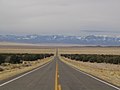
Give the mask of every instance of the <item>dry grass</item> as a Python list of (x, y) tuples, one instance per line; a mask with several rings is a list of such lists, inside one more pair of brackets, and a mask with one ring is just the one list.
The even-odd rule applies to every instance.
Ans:
[(120, 86), (120, 65), (107, 64), (103, 63), (95, 63), (83, 62), (71, 60), (69, 60), (65, 58), (61, 57), (61, 60), (67, 64), (71, 65), (83, 71), (91, 74), (102, 79), (114, 84), (118, 86)]
[(116, 55), (120, 55), (120, 47), (80, 47), (78, 48), (67, 48), (59, 49), (59, 52), (63, 54), (107, 54)]
[(22, 64), (7, 64), (9, 65), (5, 64), (1, 66), (4, 70), (5, 71), (0, 71), (0, 80), (3, 80), (16, 75), (27, 71), (31, 70), (44, 64), (51, 61), (52, 59), (53, 61), (53, 57), (49, 57), (51, 58), (48, 58), (36, 61), (30, 61), (32, 62), (28, 61), (27, 61)]
[(4, 48), (0, 48), (0, 53), (30, 53), (34, 54), (47, 53), (55, 53), (55, 49), (20, 49), (22, 48), (18, 49), (14, 49), (8, 48), (9, 49)]

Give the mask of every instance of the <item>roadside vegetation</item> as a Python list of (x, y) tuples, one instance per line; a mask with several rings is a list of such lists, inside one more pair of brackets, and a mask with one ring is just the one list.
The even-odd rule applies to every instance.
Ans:
[(116, 64), (120, 64), (120, 55), (105, 55), (91, 54), (61, 54), (61, 56), (62, 56), (69, 59), (79, 61), (88, 62), (95, 63), (93, 62), (100, 63), (105, 63)]
[(67, 64), (76, 68), (82, 71), (90, 74), (97, 77), (102, 79), (106, 81), (111, 83), (120, 87), (120, 55), (106, 55), (90, 54), (61, 54), (60, 59), (62, 61)]
[(54, 55), (52, 54), (29, 54), (25, 53), (27, 54), (0, 54), (0, 66), (3, 62), (4, 63), (16, 64), (23, 63), (23, 61), (35, 61), (39, 59), (43, 59)]
[(22, 54), (21, 53), (15, 54), (11, 53), (13, 54), (9, 53), (9, 54), (6, 53), (2, 53), (4, 54), (0, 54), (0, 80), (3, 80), (16, 75), (22, 73), (29, 71), (42, 65), (46, 63), (51, 61), (52, 59), (53, 61), (54, 54), (46, 54), (48, 53), (44, 54), (30, 54), (26, 53)]

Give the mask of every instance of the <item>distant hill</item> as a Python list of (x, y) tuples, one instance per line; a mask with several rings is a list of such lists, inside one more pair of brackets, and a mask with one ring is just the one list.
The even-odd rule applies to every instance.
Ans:
[(71, 44), (86, 45), (95, 45), (99, 46), (103, 45), (112, 46), (120, 46), (120, 37), (104, 36), (100, 35), (102, 36), (91, 35), (87, 36), (71, 36), (55, 35), (20, 35), (22, 36), (16, 35), (0, 35), (0, 42), (8, 42), (21, 43), (25, 43), (36, 44), (45, 43), (52, 44), (50, 43), (65, 44)]

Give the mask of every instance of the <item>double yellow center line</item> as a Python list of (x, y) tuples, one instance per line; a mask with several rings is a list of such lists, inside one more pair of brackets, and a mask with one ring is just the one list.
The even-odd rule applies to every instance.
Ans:
[(61, 90), (61, 85), (59, 83), (59, 78), (58, 67), (58, 63), (56, 61), (56, 66), (55, 79), (55, 90)]

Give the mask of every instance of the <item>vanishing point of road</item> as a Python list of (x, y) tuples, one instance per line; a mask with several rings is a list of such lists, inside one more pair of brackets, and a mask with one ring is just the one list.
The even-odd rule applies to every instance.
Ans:
[(38, 68), (24, 74), (14, 77), (9, 80), (5, 81), (0, 81), (0, 90), (120, 90), (120, 88), (113, 85), (112, 86), (107, 83), (107, 84), (100, 81), (94, 78), (90, 77), (90, 76), (79, 71), (68, 65), (64, 63), (56, 56), (52, 61)]

